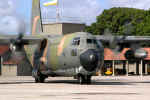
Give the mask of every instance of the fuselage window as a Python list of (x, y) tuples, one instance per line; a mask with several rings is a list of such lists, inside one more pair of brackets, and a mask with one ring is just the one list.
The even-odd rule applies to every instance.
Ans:
[(74, 38), (72, 44), (73, 45), (80, 45), (80, 38), (78, 37), (76, 38)]

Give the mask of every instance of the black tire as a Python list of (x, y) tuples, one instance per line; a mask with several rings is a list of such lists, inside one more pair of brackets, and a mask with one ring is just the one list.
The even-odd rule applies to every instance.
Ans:
[(87, 79), (86, 80), (86, 84), (91, 84), (91, 75), (87, 75), (86, 77)]
[(41, 78), (38, 79), (37, 77), (35, 80), (35, 83), (44, 83), (45, 81), (45, 79)]
[(35, 78), (35, 83), (44, 83), (46, 78), (48, 78), (44, 75), (40, 74), (39, 76)]
[(80, 74), (79, 76), (78, 74), (78, 79), (80, 85), (81, 83), (81, 85), (86, 83), (85, 78), (84, 76)]
[(36, 77), (35, 79), (35, 83), (39, 83), (39, 81)]
[(78, 77), (79, 84), (83, 85), (84, 84), (91, 84), (91, 75), (85, 75), (79, 74)]

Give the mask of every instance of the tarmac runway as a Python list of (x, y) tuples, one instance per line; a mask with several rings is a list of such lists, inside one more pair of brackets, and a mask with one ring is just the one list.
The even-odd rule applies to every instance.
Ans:
[(59, 77), (55, 78), (51, 77), (46, 80), (46, 83), (34, 83), (34, 79), (31, 77), (0, 77), (0, 100), (149, 100), (150, 96), (150, 76), (142, 76), (144, 77), (138, 76), (132, 76), (110, 77), (112, 76), (107, 77), (101, 76), (97, 76), (99, 77), (93, 77), (93, 81), (91, 85), (79, 85), (77, 81), (72, 78)]

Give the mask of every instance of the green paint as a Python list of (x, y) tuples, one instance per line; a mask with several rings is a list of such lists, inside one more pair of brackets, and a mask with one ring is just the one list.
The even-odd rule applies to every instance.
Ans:
[(32, 57), (36, 48), (36, 45), (28, 45), (25, 47), (25, 51), (27, 55), (27, 57), (31, 63), (32, 60)]
[(64, 42), (63, 50), (70, 44), (72, 39), (77, 35), (75, 34), (70, 34), (68, 35), (67, 36), (67, 37)]
[[(50, 51), (50, 56), (49, 54), (50, 58), (50, 63), (51, 67), (53, 70), (57, 70), (60, 66), (59, 65), (59, 56), (57, 55), (58, 51), (58, 47), (60, 43), (63, 38), (64, 37), (58, 37), (60, 38), (56, 38), (52, 41), (54, 42), (49, 45), (50, 49), (49, 53)], [(70, 43), (72, 39), (77, 35), (74, 34), (70, 34), (68, 35), (64, 35), (66, 36), (66, 40), (65, 38), (64, 42), (63, 51), (66, 47), (67, 49), (67, 47)]]
[(32, 6), (37, 6), (38, 3), (39, 5), (39, 0), (33, 0), (32, 2)]
[(58, 61), (57, 52), (57, 45), (51, 45), (50, 48), (51, 53), (50, 54), (50, 62), (52, 69), (56, 70), (58, 65)]
[(50, 65), (53, 70), (57, 70), (59, 67), (59, 62), (57, 54), (58, 48), (58, 46), (62, 38), (63, 37), (58, 37), (60, 38), (56, 38), (52, 41), (54, 42), (49, 45), (50, 49), (49, 53), (50, 52), (49, 58), (50, 57), (49, 61), (50, 59)]

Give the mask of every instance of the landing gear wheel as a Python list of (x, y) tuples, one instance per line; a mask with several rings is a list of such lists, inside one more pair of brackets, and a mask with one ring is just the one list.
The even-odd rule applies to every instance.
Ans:
[(46, 78), (37, 77), (39, 78), (35, 78), (35, 83), (44, 83), (45, 79)]
[(78, 76), (79, 84), (85, 84), (85, 77), (83, 75), (80, 75)]
[(87, 75), (86, 78), (86, 82), (87, 84), (91, 84), (91, 75)]
[(49, 77), (43, 74), (37, 70), (33, 70), (32, 73), (32, 75), (35, 79), (35, 83), (44, 83), (45, 79)]
[(48, 77), (46, 76), (41, 74), (35, 78), (35, 83), (44, 83), (46, 78)]
[(91, 75), (81, 75), (81, 73), (78, 77), (79, 83), (82, 84), (91, 84)]

